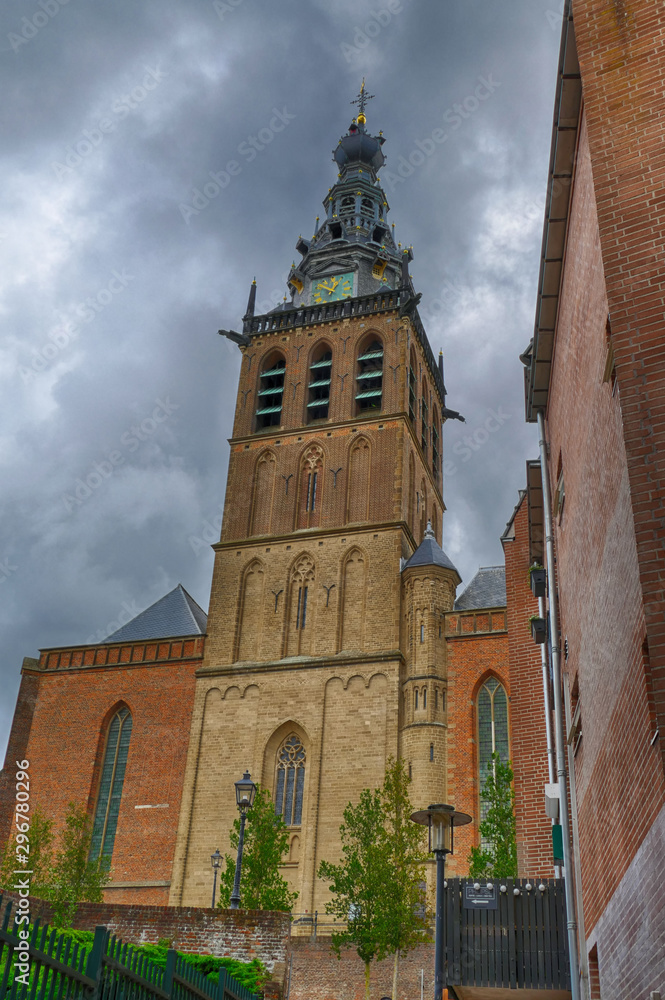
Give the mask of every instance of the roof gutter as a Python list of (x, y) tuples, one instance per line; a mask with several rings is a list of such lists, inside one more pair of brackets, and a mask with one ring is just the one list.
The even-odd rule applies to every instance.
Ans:
[(571, 0), (566, 0), (563, 22), (556, 91), (551, 149), (534, 334), (533, 340), (521, 358), (525, 366), (525, 406), (527, 422), (536, 422), (538, 411), (546, 409), (549, 391), (551, 367), (566, 243), (582, 101), (582, 89), (573, 22)]

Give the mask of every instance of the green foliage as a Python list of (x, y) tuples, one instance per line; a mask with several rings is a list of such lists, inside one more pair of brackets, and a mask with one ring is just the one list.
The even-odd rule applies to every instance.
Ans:
[(78, 905), (82, 901), (103, 902), (103, 888), (110, 881), (109, 860), (103, 856), (94, 861), (89, 859), (92, 830), (90, 819), (84, 807), (70, 802), (60, 840), (60, 848), (54, 855), (46, 898), (52, 902), (54, 915), (53, 922), (56, 927), (70, 927)]
[(491, 759), (491, 766), (481, 793), (481, 798), (488, 806), (485, 818), (479, 825), (480, 835), (487, 846), (473, 847), (469, 856), (469, 876), (473, 878), (504, 878), (517, 877), (516, 827), (514, 809), (513, 771), (510, 762), (502, 763), (499, 754), (493, 753)]
[[(58, 849), (54, 852), (53, 824), (37, 807), (31, 814), (28, 836), (29, 848), (30, 894), (52, 903), (54, 914), (52, 924), (60, 928), (70, 926), (78, 904), (83, 901), (103, 902), (103, 889), (110, 879), (108, 859), (89, 861), (91, 834), (90, 820), (84, 808), (70, 802), (65, 819), (65, 825), (60, 835)], [(17, 838), (23, 835), (16, 832), (0, 855), (0, 888), (11, 890), (15, 880)]]
[[(178, 954), (190, 965), (211, 979), (216, 984), (220, 968), (224, 968), (240, 983), (254, 993), (260, 993), (268, 976), (267, 970), (257, 958), (248, 963), (229, 958), (224, 958), (208, 955), (199, 955), (179, 952)], [(95, 932), (68, 928), (59, 933), (64, 942), (63, 951), (67, 948), (66, 942), (70, 940), (80, 945), (79, 956), (82, 950), (86, 955), (91, 951)], [(133, 950), (143, 955), (156, 965), (166, 967), (167, 951), (171, 944), (159, 944), (132, 945)], [(11, 956), (11, 951), (5, 951), (0, 969), (0, 978), (4, 970), (4, 965), (8, 955)], [(10, 973), (8, 987), (12, 982), (14, 973)]]
[[(268, 977), (267, 970), (257, 958), (248, 963), (226, 957), (220, 957), (209, 955), (199, 955), (179, 952), (178, 954), (191, 966), (216, 982), (220, 968), (224, 968), (240, 983), (253, 992), (260, 992), (263, 984)], [(165, 967), (166, 963), (168, 946), (158, 944), (145, 944), (137, 949), (159, 967)]]
[(346, 928), (332, 934), (332, 948), (338, 956), (343, 945), (353, 945), (365, 966), (366, 997), (369, 997), (369, 977), (370, 963), (387, 955), (407, 951), (427, 938), (427, 917), (422, 913), (425, 852), (423, 848), (423, 829), (410, 822), (412, 808), (408, 793), (409, 780), (403, 762), (390, 760), (383, 787), (374, 791), (364, 789), (356, 806), (349, 803), (344, 812), (344, 821), (340, 828), (342, 859), (338, 865), (322, 860), (317, 875), (330, 882), (333, 899), (326, 906), (326, 912), (346, 921)]
[[(276, 815), (269, 791), (258, 786), (253, 807), (247, 813), (241, 873), (241, 904), (243, 908), (290, 912), (298, 894), (289, 890), (288, 883), (282, 877), (278, 869), (289, 849), (289, 836), (287, 828), (281, 816)], [(234, 822), (230, 835), (230, 845), (234, 855), (224, 855), (225, 868), (220, 871), (219, 886), (219, 907), (228, 907), (233, 890), (240, 825), (239, 817)]]
[[(31, 814), (28, 835), (29, 863), (26, 867), (33, 871), (30, 877), (31, 895), (41, 898), (45, 898), (51, 878), (53, 833), (53, 824), (37, 807)], [(17, 862), (18, 831), (16, 830), (0, 854), (0, 888), (11, 890), (16, 878), (15, 871), (21, 867)]]
[(428, 856), (425, 844), (425, 829), (411, 821), (410, 817), (413, 811), (408, 788), (410, 782), (404, 761), (390, 759), (388, 765), (384, 784), (381, 790), (381, 800), (384, 816), (384, 831), (389, 850), (389, 859), (386, 940), (388, 953), (406, 953), (419, 944), (429, 940), (428, 929), (428, 916), (424, 911), (423, 884), (425, 880), (425, 864)]

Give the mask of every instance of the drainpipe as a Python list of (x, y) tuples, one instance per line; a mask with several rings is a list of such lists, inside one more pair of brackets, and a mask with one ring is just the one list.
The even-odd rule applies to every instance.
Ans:
[[(568, 763), (570, 782), (571, 821), (573, 842), (573, 850), (575, 865), (575, 883), (578, 921), (579, 925), (579, 940), (585, 942), (586, 938), (582, 891), (577, 800), (573, 748), (569, 743), (568, 748)], [(583, 993), (586, 1000), (590, 997), (590, 987), (586, 949), (585, 947), (580, 954), (580, 970)], [(564, 687), (564, 700), (566, 727), (566, 732), (570, 731), (572, 717), (570, 692), (567, 683)]]
[[(548, 780), (550, 784), (555, 784), (555, 755), (552, 728), (549, 676), (547, 649), (547, 644), (543, 642), (540, 646), (541, 652), (541, 658), (545, 720), (548, 774)], [(545, 597), (538, 597), (539, 618), (543, 619), (547, 618)], [(554, 872), (555, 878), (560, 877), (559, 865), (554, 865)], [(552, 819), (552, 827), (557, 820)]]
[(567, 929), (570, 963), (572, 1000), (580, 1000), (580, 984), (574, 880), (574, 864), (572, 856), (563, 714), (561, 669), (559, 639), (559, 622), (555, 567), (553, 531), (547, 460), (547, 447), (543, 411), (539, 410), (537, 414), (542, 484), (547, 563), (547, 572), (552, 658), (557, 772), (560, 796), (560, 805), (565, 873), (564, 881), (567, 919)]

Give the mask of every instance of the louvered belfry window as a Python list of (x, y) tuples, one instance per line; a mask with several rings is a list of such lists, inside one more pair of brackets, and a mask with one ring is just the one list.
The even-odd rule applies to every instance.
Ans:
[(91, 860), (95, 860), (101, 856), (111, 857), (113, 850), (132, 727), (132, 717), (128, 708), (122, 707), (113, 717), (109, 726), (98, 797), (93, 826), (90, 854)]
[(309, 393), (309, 399), (307, 405), (307, 418), (309, 422), (328, 418), (329, 409), (332, 363), (332, 350), (324, 348), (323, 352), (310, 364)]
[(279, 750), (277, 760), (275, 802), (275, 812), (283, 817), (286, 826), (300, 826), (302, 821), (302, 812), (305, 772), (305, 750), (300, 740), (295, 734), (291, 734), (283, 743)]
[(281, 420), (286, 364), (285, 359), (280, 356), (273, 356), (266, 361), (260, 374), (256, 415), (256, 430), (261, 430), (268, 427), (281, 425)]
[(357, 392), (355, 397), (359, 413), (369, 410), (380, 410), (382, 405), (383, 355), (383, 344), (376, 339), (364, 349), (358, 358), (358, 369), (356, 378)]

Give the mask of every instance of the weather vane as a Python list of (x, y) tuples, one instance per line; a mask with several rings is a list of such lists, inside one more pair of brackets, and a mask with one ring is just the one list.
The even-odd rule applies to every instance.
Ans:
[(362, 115), (363, 122), (365, 119), (365, 107), (367, 101), (373, 99), (374, 95), (370, 95), (365, 92), (365, 80), (363, 76), (360, 92), (356, 98), (350, 102), (353, 105), (358, 105), (359, 112), (358, 117), (359, 121)]

